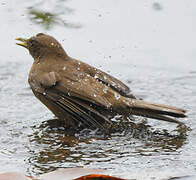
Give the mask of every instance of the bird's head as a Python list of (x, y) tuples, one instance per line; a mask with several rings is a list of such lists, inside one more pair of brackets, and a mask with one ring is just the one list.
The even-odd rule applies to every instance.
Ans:
[(48, 56), (52, 57), (51, 56), (59, 57), (66, 56), (66, 54), (60, 43), (54, 38), (51, 36), (41, 33), (38, 34), (28, 39), (21, 38), (17, 38), (15, 39), (21, 42), (16, 44), (21, 46), (27, 48), (34, 59), (36, 59), (47, 58)]

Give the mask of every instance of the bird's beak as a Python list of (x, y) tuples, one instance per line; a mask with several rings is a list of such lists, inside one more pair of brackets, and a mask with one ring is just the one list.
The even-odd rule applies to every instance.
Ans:
[(21, 41), (19, 42), (21, 43), (16, 43), (16, 44), (26, 48), (28, 48), (27, 43), (27, 39), (21, 38), (16, 38), (15, 40)]

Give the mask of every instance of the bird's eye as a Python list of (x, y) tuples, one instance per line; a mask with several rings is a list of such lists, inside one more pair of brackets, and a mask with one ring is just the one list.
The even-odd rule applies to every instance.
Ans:
[(29, 45), (32, 47), (36, 45), (37, 43), (37, 41), (35, 40), (30, 40)]
[(40, 57), (40, 49), (41, 45), (40, 44), (37, 40), (33, 39), (31, 39), (26, 43), (28, 44), (28, 48), (30, 52), (31, 55), (35, 58)]

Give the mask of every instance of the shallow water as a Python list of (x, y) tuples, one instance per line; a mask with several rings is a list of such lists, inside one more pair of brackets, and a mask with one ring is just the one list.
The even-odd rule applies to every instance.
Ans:
[[(195, 18), (196, 14), (195, 9), (196, 1), (149, 1), (145, 0), (141, 2), (126, 0), (122, 1), (110, 0), (88, 0), (78, 1), (74, 0), (44, 1), (38, 0), (31, 2), (19, 0), (12, 1), (4, 0), (0, 5), (0, 17), (1, 23), (0, 34), (1, 38), (0, 75), (0, 147), (0, 172), (11, 171), (20, 171), (30, 175), (41, 174), (62, 167), (98, 167), (111, 170), (111, 174), (123, 177), (135, 177), (148, 179), (152, 178), (159, 179), (170, 176), (195, 174), (196, 166), (196, 123), (195, 119), (196, 97), (196, 54), (194, 50), (196, 46), (195, 35), (196, 25)], [(29, 37), (39, 32), (43, 32), (55, 36), (62, 44), (70, 56), (80, 59), (117, 77), (128, 85), (136, 96), (154, 102), (168, 104), (188, 109), (188, 118), (182, 119), (188, 128), (181, 127), (171, 124), (149, 119), (147, 124), (137, 125), (136, 132), (113, 133), (110, 137), (95, 136), (95, 132), (88, 133), (80, 132), (75, 137), (66, 135), (65, 130), (61, 125), (56, 125), (47, 120), (55, 118), (32, 94), (27, 81), (28, 72), (32, 63), (32, 59), (26, 50), (15, 45), (14, 38), (19, 37)]]

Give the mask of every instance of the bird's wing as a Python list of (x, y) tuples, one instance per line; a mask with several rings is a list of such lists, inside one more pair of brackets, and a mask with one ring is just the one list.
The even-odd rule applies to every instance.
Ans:
[(116, 91), (123, 96), (136, 99), (135, 98), (135, 97), (131, 92), (128, 86), (127, 86), (123, 83), (117, 79), (110, 75), (102, 71), (87, 64), (77, 60), (75, 60), (73, 58), (72, 63), (74, 63), (76, 67), (77, 63), (83, 70), (85, 72), (96, 79), (100, 81), (104, 84), (105, 84), (110, 87), (114, 90)]
[(52, 89), (46, 89), (43, 97), (50, 101), (56, 108), (59, 112), (63, 114), (66, 113), (70, 116), (71, 116), (74, 121), (85, 125), (85, 127), (95, 127), (100, 129), (104, 131), (105, 133), (105, 125), (111, 125), (111, 123), (109, 119), (98, 111), (89, 105), (84, 102), (80, 100), (60, 92), (54, 88), (50, 88)]
[(88, 74), (84, 73), (79, 74), (81, 73), (75, 72), (77, 71), (73, 69), (72, 71), (69, 71), (63, 74), (61, 73), (61, 78), (57, 84), (52, 87), (60, 92), (61, 92), (70, 96), (70, 97), (74, 97), (88, 102), (99, 106), (103, 108), (109, 109), (112, 107), (111, 100), (116, 96), (120, 95), (109, 86), (101, 81), (98, 80)]
[(86, 124), (87, 125), (97, 127), (101, 129), (105, 129), (103, 127), (104, 123), (111, 124), (107, 117), (103, 115), (102, 110), (111, 109), (113, 105), (110, 103), (110, 99), (114, 98), (116, 95), (111, 88), (99, 81), (89, 75), (84, 73), (80, 75), (74, 71), (69, 71), (60, 76), (58, 72), (53, 72), (45, 73), (41, 75), (39, 73), (39, 79), (40, 88), (37, 88), (39, 85), (35, 85), (35, 83), (31, 83), (31, 88), (41, 94), (47, 99), (53, 102), (55, 106), (59, 108), (59, 111), (63, 111), (68, 113), (70, 115), (76, 120)]

